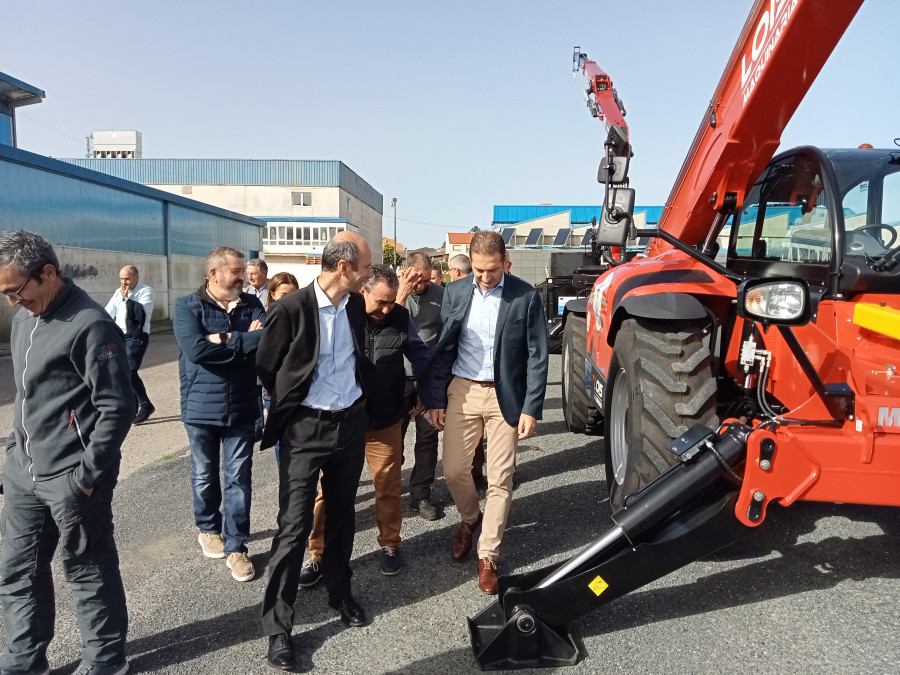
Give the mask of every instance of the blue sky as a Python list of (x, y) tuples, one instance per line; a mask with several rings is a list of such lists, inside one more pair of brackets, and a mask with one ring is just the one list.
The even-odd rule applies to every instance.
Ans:
[[(490, 225), (493, 204), (598, 204), (603, 197), (595, 176), (605, 134), (602, 124), (590, 117), (581, 96), (586, 80), (571, 75), (572, 49), (577, 44), (609, 74), (625, 103), (635, 153), (630, 173), (638, 204), (663, 205), (752, 4), (750, 0), (491, 2), (308, 2), (300, 0), (157, 0), (145, 3), (40, 0), (2, 4), (3, 39), (0, 43), (0, 70), (46, 91), (45, 102), (19, 110), (19, 146), (53, 157), (84, 157), (86, 135), (97, 129), (137, 129), (143, 133), (144, 157), (339, 159), (384, 195), (384, 234), (393, 230), (392, 196), (398, 199), (398, 239), (409, 247), (441, 245), (446, 232)], [(865, 141), (884, 148), (900, 135), (895, 46), (900, 17), (898, 0), (867, 0), (783, 135), (783, 145), (855, 146)]]

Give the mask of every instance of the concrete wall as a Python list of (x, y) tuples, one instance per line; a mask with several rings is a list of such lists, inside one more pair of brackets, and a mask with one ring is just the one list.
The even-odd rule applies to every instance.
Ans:
[[(138, 268), (141, 282), (151, 285), (157, 295), (152, 317), (154, 321), (167, 320), (172, 318), (175, 302), (178, 298), (195, 291), (205, 282), (205, 258), (182, 255), (172, 255), (171, 275), (165, 257), (149, 255), (55, 246), (63, 276), (70, 277), (98, 303), (105, 306), (119, 287), (119, 272), (124, 265), (133, 264)], [(0, 342), (8, 342), (12, 317), (18, 309), (4, 301), (0, 306)]]

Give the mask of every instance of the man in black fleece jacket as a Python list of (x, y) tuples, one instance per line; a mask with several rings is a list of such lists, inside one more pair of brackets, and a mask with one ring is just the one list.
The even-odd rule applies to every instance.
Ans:
[(121, 459), (121, 445), (137, 412), (123, 336), (105, 310), (70, 280), (60, 277), (58, 260), (52, 246), (40, 236), (20, 230), (0, 234), (0, 290), (11, 305), (23, 307), (13, 318), (11, 345), (16, 389), (13, 431), (7, 442), (3, 481), (4, 505), (2, 516), (3, 545), (0, 554), (0, 598), (7, 642), (0, 659), (0, 673), (49, 674), (46, 652), (53, 635), (55, 606), (50, 560), (59, 544), (62, 565), (76, 602), (76, 616), (82, 635), (82, 671), (98, 675), (121, 675), (129, 670), (124, 650), (128, 617), (113, 531), (112, 498)]
[[(367, 400), (369, 427), (366, 434), (365, 455), (372, 474), (375, 493), (375, 518), (378, 531), (377, 542), (382, 551), (380, 569), (385, 576), (394, 576), (403, 567), (399, 551), (402, 515), (401, 500), (401, 467), (403, 460), (403, 443), (402, 426), (412, 413), (421, 413), (426, 409), (422, 405), (410, 411), (405, 394), (406, 375), (404, 367), (404, 356), (408, 358), (417, 377), (424, 372), (431, 352), (421, 339), (408, 311), (396, 303), (399, 281), (397, 275), (388, 265), (372, 265), (372, 277), (365, 282), (362, 289), (367, 315), (365, 340), (366, 374), (372, 393)], [(310, 558), (301, 571), (300, 585), (307, 588), (315, 584), (321, 575), (318, 571), (319, 562), (323, 556), (325, 515), (324, 499), (320, 490), (315, 503), (313, 530), (309, 540)]]

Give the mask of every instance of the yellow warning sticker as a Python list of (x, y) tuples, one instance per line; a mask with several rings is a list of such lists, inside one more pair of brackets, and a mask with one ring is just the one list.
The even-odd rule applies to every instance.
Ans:
[(608, 584), (598, 575), (589, 585), (590, 590), (591, 590), (598, 596), (602, 594), (608, 587)]

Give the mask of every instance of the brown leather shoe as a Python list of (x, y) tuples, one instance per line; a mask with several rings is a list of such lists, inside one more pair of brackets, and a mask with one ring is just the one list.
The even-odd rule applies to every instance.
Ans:
[(478, 584), (481, 591), (486, 594), (493, 595), (497, 594), (498, 578), (496, 565), (490, 558), (483, 558), (478, 560), (477, 568), (478, 570)]
[(471, 548), (474, 530), (481, 524), (483, 514), (479, 513), (478, 519), (472, 524), (461, 523), (453, 540), (451, 550), (452, 559), (459, 561), (467, 555)]

